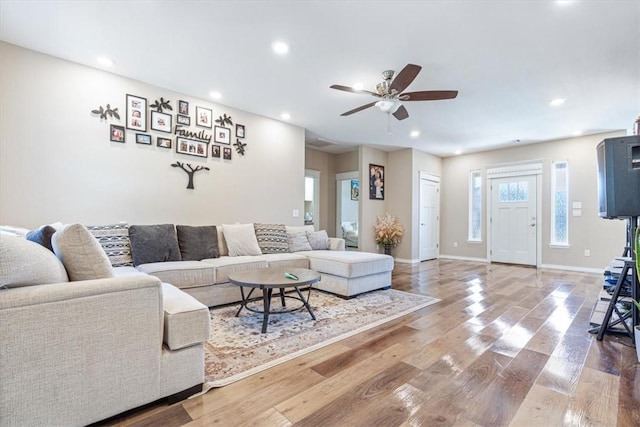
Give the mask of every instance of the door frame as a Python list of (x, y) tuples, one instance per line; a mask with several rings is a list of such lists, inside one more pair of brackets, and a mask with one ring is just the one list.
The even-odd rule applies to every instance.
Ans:
[[(336, 237), (342, 237), (341, 221), (342, 207), (341, 189), (340, 186), (342, 181), (349, 180), (360, 180), (359, 173), (358, 171), (349, 171), (351, 172), (336, 173), (336, 210), (335, 214), (336, 220)], [(362, 183), (360, 183), (360, 196), (358, 200), (358, 227), (360, 230), (361, 218), (361, 206), (362, 194), (363, 190)], [(360, 243), (357, 248), (360, 249)]]
[(536, 267), (540, 268), (542, 264), (542, 228), (543, 223), (542, 210), (542, 184), (543, 160), (539, 159), (513, 163), (488, 166), (486, 170), (487, 187), (486, 196), (487, 205), (486, 218), (487, 239), (486, 258), (491, 263), (491, 254), (492, 246), (491, 242), (492, 226), (492, 205), (493, 179), (500, 178), (530, 175), (536, 176)]
[(421, 181), (425, 180), (437, 183), (438, 184), (437, 205), (436, 219), (437, 223), (436, 232), (436, 242), (437, 248), (435, 260), (440, 258), (439, 244), (440, 240), (440, 220), (439, 220), (441, 205), (440, 186), (442, 177), (422, 171), (418, 171), (418, 210), (417, 214), (418, 234), (418, 257), (419, 262), (422, 262), (421, 250), (422, 246), (420, 229), (421, 219), (421, 202), (420, 198), (421, 194)]
[[(314, 197), (313, 204), (313, 226), (316, 231), (319, 229), (320, 205), (319, 201), (320, 193), (320, 176), (321, 172), (317, 170), (305, 169), (305, 178), (312, 178), (314, 182), (313, 197)], [(303, 214), (303, 222), (304, 220), (304, 212)]]

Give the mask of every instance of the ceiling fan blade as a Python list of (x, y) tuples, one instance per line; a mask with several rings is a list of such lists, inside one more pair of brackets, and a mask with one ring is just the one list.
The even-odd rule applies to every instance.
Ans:
[(416, 92), (409, 92), (401, 94), (400, 98), (404, 101), (422, 101), (435, 100), (452, 99), (457, 97), (458, 91), (420, 91)]
[(405, 107), (404, 106), (400, 106), (393, 114), (394, 117), (398, 120), (403, 120), (409, 117), (409, 115)]
[(366, 104), (349, 111), (348, 111), (344, 113), (340, 115), (342, 116), (347, 116), (363, 110), (371, 107), (375, 105), (377, 103), (375, 102), (371, 102), (373, 103)]
[(409, 86), (416, 77), (420, 71), (422, 67), (418, 65), (412, 64), (408, 64), (399, 72), (391, 84), (389, 88), (390, 92), (395, 89), (398, 93), (400, 93)]
[(331, 85), (330, 88), (343, 91), (359, 94), (365, 94), (372, 95), (377, 97), (381, 96), (377, 93), (365, 90), (357, 90), (353, 88), (348, 86), (338, 85)]

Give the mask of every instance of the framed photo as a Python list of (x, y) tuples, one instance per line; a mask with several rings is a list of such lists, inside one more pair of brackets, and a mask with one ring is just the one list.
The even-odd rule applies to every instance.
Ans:
[(170, 149), (172, 146), (172, 139), (160, 137), (158, 137), (157, 140), (157, 147), (166, 148)]
[(190, 126), (190, 118), (189, 116), (179, 115), (181, 114), (177, 115), (177, 124), (188, 126)]
[(172, 125), (172, 116), (169, 114), (161, 113), (157, 111), (151, 111), (151, 129), (153, 130), (160, 131), (168, 133), (171, 133)]
[(218, 126), (214, 126), (214, 142), (224, 144), (230, 145), (231, 129), (223, 127)]
[(384, 200), (384, 167), (379, 165), (369, 164), (370, 172), (370, 179), (369, 198), (373, 200)]
[(114, 142), (125, 143), (125, 128), (122, 126), (115, 125), (111, 124), (110, 127), (110, 141)]
[(151, 135), (147, 134), (136, 133), (136, 143), (139, 144), (151, 145), (152, 143)]
[(196, 156), (201, 157), (208, 157), (208, 150), (207, 143), (203, 142), (180, 137), (176, 137), (176, 152), (178, 153)]
[(145, 132), (147, 131), (147, 99), (129, 94), (126, 94), (126, 128)]
[(221, 156), (221, 147), (217, 145), (212, 144), (212, 158), (220, 158)]
[(178, 114), (185, 115), (189, 115), (189, 104), (187, 101), (179, 100), (178, 105)]
[(196, 106), (196, 125), (201, 127), (205, 127), (211, 129), (212, 127), (212, 110), (202, 107)]
[(224, 147), (223, 150), (223, 159), (226, 160), (231, 160), (232, 158), (232, 151), (230, 147)]
[(244, 125), (236, 124), (236, 137), (239, 138), (245, 138), (245, 127)]
[(357, 180), (351, 180), (351, 200), (356, 201), (360, 200), (359, 199), (359, 181)]

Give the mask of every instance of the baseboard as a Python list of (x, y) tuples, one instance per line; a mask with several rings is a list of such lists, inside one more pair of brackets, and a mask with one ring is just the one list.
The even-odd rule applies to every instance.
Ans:
[(466, 257), (460, 256), (448, 255), (444, 255), (440, 254), (439, 258), (444, 259), (448, 259), (465, 261), (469, 261), (486, 263), (490, 263), (489, 259), (483, 258)]
[(541, 264), (539, 268), (546, 269), (559, 270), (563, 270), (575, 272), (602, 274), (604, 273), (604, 268), (590, 268), (586, 267), (568, 266), (561, 265), (545, 264)]
[(421, 262), (419, 259), (408, 259), (398, 258), (394, 258), (394, 262), (398, 263), (409, 264), (417, 264)]

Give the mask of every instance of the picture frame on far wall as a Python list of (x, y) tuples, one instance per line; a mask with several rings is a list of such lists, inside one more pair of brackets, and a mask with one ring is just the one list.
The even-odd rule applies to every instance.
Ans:
[(136, 133), (136, 143), (139, 144), (150, 145), (152, 144), (151, 135), (148, 134)]
[(224, 147), (223, 150), (223, 156), (224, 160), (231, 160), (232, 158), (232, 151), (230, 147)]
[(231, 129), (223, 127), (218, 126), (214, 126), (214, 142), (224, 144), (230, 145)]
[(236, 124), (236, 137), (239, 138), (245, 138), (245, 126), (240, 124)]
[(162, 113), (155, 111), (151, 111), (151, 129), (154, 130), (163, 132), (167, 133), (171, 133), (172, 125), (172, 117), (170, 114)]
[(374, 200), (384, 200), (384, 166), (372, 164), (369, 164), (370, 176), (369, 199)]
[(176, 117), (177, 119), (177, 124), (186, 126), (190, 126), (190, 118), (191, 117), (178, 114)]
[(121, 143), (125, 143), (125, 128), (122, 126), (115, 125), (111, 124), (110, 127), (110, 141), (115, 142)]
[(218, 145), (212, 144), (212, 153), (211, 157), (214, 158), (220, 158), (221, 156), (221, 147)]
[(195, 156), (202, 157), (208, 157), (208, 147), (206, 142), (193, 140), (185, 138), (179, 137), (176, 140), (176, 151), (177, 153)]
[(185, 115), (189, 115), (189, 104), (187, 101), (179, 100), (178, 105), (178, 114)]
[(200, 106), (196, 106), (196, 125), (201, 127), (205, 127), (211, 129), (212, 127), (212, 110)]
[(146, 132), (147, 130), (147, 99), (126, 93), (126, 128), (128, 129)]
[(157, 144), (156, 142), (157, 147), (166, 148), (170, 149), (172, 146), (172, 139), (168, 138), (158, 137), (157, 140)]

